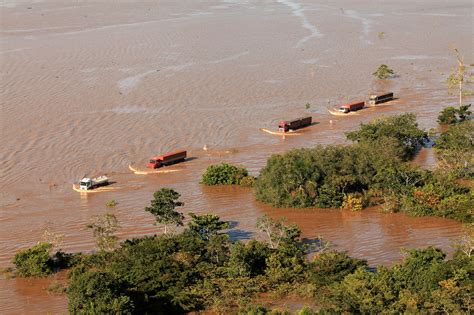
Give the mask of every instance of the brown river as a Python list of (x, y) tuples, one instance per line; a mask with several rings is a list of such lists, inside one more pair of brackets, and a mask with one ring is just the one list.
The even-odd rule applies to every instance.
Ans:
[[(120, 220), (120, 239), (161, 232), (161, 228), (154, 225), (152, 216), (144, 211), (154, 192), (162, 187), (171, 187), (180, 192), (185, 203), (183, 212), (214, 213), (232, 222), (231, 238), (238, 240), (261, 236), (254, 230), (257, 218), (265, 214), (277, 218), (283, 216), (300, 226), (306, 238), (322, 236), (340, 250), (347, 250), (353, 256), (367, 259), (371, 265), (389, 265), (402, 257), (401, 249), (434, 245), (451, 252), (453, 241), (462, 234), (462, 224), (442, 218), (414, 218), (399, 214), (381, 214), (375, 209), (367, 209), (359, 213), (325, 209), (275, 209), (255, 201), (251, 190), (238, 187), (204, 187), (199, 184), (200, 176), (209, 164), (224, 161), (243, 165), (256, 176), (271, 154), (318, 144), (346, 143), (344, 133), (376, 117), (407, 112), (416, 113), (421, 126), (427, 129), (436, 127), (436, 115), (443, 106), (456, 104), (456, 97), (447, 94), (445, 77), (456, 65), (452, 48), (458, 47), (469, 64), (473, 62), (472, 2), (468, 0), (390, 0), (382, 2), (366, 0), (218, 1), (96, 1), (25, 1), (3, 0), (0, 4), (1, 15), (0, 208), (0, 268), (10, 267), (15, 252), (37, 243), (46, 228), (64, 235), (64, 251), (93, 251), (92, 234), (84, 228), (92, 216), (112, 211)], [(61, 273), (50, 279), (0, 279), (0, 314), (67, 313), (67, 297), (48, 294), (45, 288), (65, 278)], [(169, 168), (177, 171), (163, 174), (137, 175), (128, 170), (129, 163), (141, 169), (149, 157), (179, 148), (186, 149), (193, 159)], [(366, 98), (370, 91), (394, 91), (398, 99), (388, 105), (362, 110), (355, 115), (333, 116), (326, 110), (340, 103)], [(318, 123), (297, 135), (285, 138), (262, 132), (261, 128), (275, 130), (278, 121), (308, 114)], [(115, 182), (113, 190), (94, 194), (80, 194), (72, 190), (72, 184), (85, 175), (93, 176), (106, 174)], [(382, 63), (388, 64), (399, 76), (384, 83), (376, 82), (371, 74)], [(422, 152), (417, 160), (421, 166), (432, 166), (435, 160), (431, 152)], [(105, 202), (114, 199), (119, 203), (114, 209), (106, 208)]]

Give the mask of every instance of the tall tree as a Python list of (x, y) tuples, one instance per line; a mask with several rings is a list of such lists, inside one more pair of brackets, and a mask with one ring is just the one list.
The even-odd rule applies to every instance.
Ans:
[(453, 73), (451, 73), (447, 80), (448, 86), (449, 88), (453, 88), (454, 86), (458, 85), (459, 93), (459, 105), (461, 108), (462, 104), (463, 88), (465, 69), (464, 59), (460, 54), (457, 48), (454, 48), (458, 65), (456, 69)]
[(222, 230), (229, 228), (229, 223), (224, 221), (220, 220), (219, 216), (212, 214), (197, 215), (193, 213), (189, 213), (192, 219), (192, 221), (188, 225), (190, 230), (196, 233), (205, 241), (209, 241), (212, 236), (218, 234)]
[(150, 206), (144, 209), (149, 212), (155, 216), (156, 222), (164, 225), (164, 233), (167, 234), (167, 225), (172, 224), (179, 226), (183, 226), (183, 221), (184, 217), (183, 214), (175, 210), (176, 207), (180, 207), (184, 205), (184, 203), (178, 200), (181, 196), (180, 194), (172, 189), (168, 188), (162, 188), (162, 189), (154, 193), (154, 198), (151, 202)]

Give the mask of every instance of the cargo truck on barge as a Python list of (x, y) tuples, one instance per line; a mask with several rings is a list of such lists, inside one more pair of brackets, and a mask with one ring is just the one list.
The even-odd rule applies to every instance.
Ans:
[(108, 185), (110, 184), (109, 180), (107, 176), (103, 175), (95, 178), (89, 178), (85, 177), (80, 180), (79, 190), (91, 190), (99, 187)]
[(175, 151), (177, 152), (172, 152), (157, 156), (150, 159), (148, 165), (147, 163), (147, 168), (150, 168), (155, 169), (160, 167), (169, 165), (185, 161), (185, 160), (187, 156), (187, 151)]
[(366, 100), (366, 105), (371, 106), (390, 101), (394, 99), (394, 93), (392, 92), (388, 93), (379, 95), (373, 94), (369, 96), (369, 100), (367, 102)]
[(284, 132), (288, 132), (291, 130), (295, 130), (303, 128), (308, 126), (312, 124), (312, 116), (307, 116), (309, 117), (305, 117), (296, 119), (289, 121), (281, 121), (278, 126), (279, 131)]
[(338, 109), (339, 112), (346, 113), (353, 112), (361, 109), (364, 108), (365, 104), (365, 102), (363, 101), (358, 101), (360, 102), (355, 102), (347, 104), (341, 105)]

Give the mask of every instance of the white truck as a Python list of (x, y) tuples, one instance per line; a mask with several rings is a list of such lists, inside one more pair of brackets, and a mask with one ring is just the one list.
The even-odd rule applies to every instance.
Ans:
[(109, 184), (109, 180), (107, 176), (103, 175), (95, 178), (89, 178), (85, 177), (80, 180), (80, 190), (89, 190), (100, 187), (100, 186), (104, 186)]

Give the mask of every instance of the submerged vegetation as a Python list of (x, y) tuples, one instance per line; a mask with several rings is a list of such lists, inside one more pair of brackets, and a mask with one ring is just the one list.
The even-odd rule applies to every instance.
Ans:
[(248, 171), (244, 168), (236, 166), (231, 164), (226, 163), (222, 163), (217, 165), (210, 165), (202, 176), (201, 182), (207, 186), (222, 185), (239, 185), (247, 187), (252, 187), (255, 181), (255, 177), (248, 175)]
[[(358, 211), (372, 200), (385, 201), (384, 210), (392, 212), (402, 211), (415, 216), (442, 216), (465, 222), (472, 222), (472, 210), (474, 206), (474, 195), (471, 188), (463, 186), (456, 181), (457, 177), (453, 172), (454, 168), (440, 169), (433, 171), (420, 169), (405, 162), (411, 159), (427, 137), (426, 133), (417, 127), (415, 116), (410, 113), (377, 120), (368, 124), (362, 124), (359, 130), (347, 134), (347, 138), (357, 143), (347, 146), (336, 145), (306, 149), (296, 149), (281, 155), (273, 155), (262, 170), (255, 186), (257, 199), (277, 207), (323, 207), (343, 207)], [(474, 149), (472, 143), (473, 126), (470, 121), (449, 130), (441, 135), (438, 150), (447, 163), (456, 164), (458, 175), (466, 176), (472, 172), (472, 156)]]
[(381, 64), (373, 74), (373, 75), (379, 79), (386, 79), (391, 78), (395, 76), (395, 72), (385, 64)]
[[(431, 247), (406, 251), (405, 259), (391, 267), (369, 268), (365, 260), (350, 257), (347, 253), (333, 250), (324, 239), (303, 240), (298, 226), (264, 216), (257, 220), (256, 225), (264, 240), (232, 241), (226, 231), (232, 226), (215, 215), (190, 213), (186, 224), (184, 214), (176, 210), (184, 205), (178, 192), (170, 188), (163, 188), (156, 192), (145, 210), (154, 216), (157, 224), (164, 224), (164, 234), (126, 240), (119, 244), (115, 233), (120, 225), (113, 214), (94, 217), (89, 225), (97, 246), (97, 252), (89, 254), (67, 254), (56, 249), (52, 242), (43, 242), (17, 253), (14, 259), (17, 274), (21, 276), (45, 276), (60, 268), (70, 268), (68, 288), (51, 288), (55, 292), (67, 291), (69, 312), (73, 314), (138, 314), (149, 313), (178, 314), (207, 310), (220, 313), (257, 314), (288, 314), (285, 310), (272, 310), (263, 303), (264, 297), (281, 298), (287, 296), (308, 302), (312, 307), (303, 307), (297, 314), (384, 313), (439, 313), (472, 314), (474, 310), (472, 298), (474, 281), (473, 234), (468, 234), (449, 261), (441, 250)], [(225, 163), (209, 166), (202, 177), (202, 184), (254, 186), (256, 199), (278, 207), (338, 207), (358, 211), (371, 204), (383, 203), (382, 210), (389, 212), (401, 211), (413, 215), (446, 217), (469, 223), (473, 223), (474, 195), (472, 186), (460, 184), (460, 180), (471, 182), (473, 178), (473, 121), (466, 120), (449, 126), (436, 140), (435, 148), (440, 161), (437, 170), (423, 170), (408, 163), (427, 139), (427, 134), (418, 127), (415, 115), (405, 114), (376, 120), (360, 126), (359, 130), (347, 133), (347, 138), (354, 142), (349, 145), (318, 146), (308, 149), (296, 149), (271, 156), (257, 179), (249, 175), (246, 169)], [(180, 233), (166, 233), (169, 225), (181, 227)], [(59, 241), (49, 233), (49, 239)]]
[[(213, 214), (198, 215), (191, 214), (191, 220), (181, 233), (149, 236), (124, 241), (113, 251), (100, 251), (90, 254), (77, 254), (72, 258), (73, 266), (69, 273), (69, 285), (66, 291), (69, 301), (69, 312), (76, 314), (118, 313), (123, 314), (161, 313), (178, 314), (193, 311), (209, 310), (220, 313), (263, 314), (270, 312), (260, 298), (264, 295), (279, 298), (290, 296), (310, 303), (314, 309), (305, 306), (297, 314), (334, 313), (408, 313), (419, 312), (436, 313), (440, 312), (470, 314), (473, 310), (472, 296), (474, 265), (472, 253), (472, 242), (460, 246), (451, 260), (446, 260), (446, 255), (438, 249), (431, 247), (407, 251), (405, 259), (391, 268), (379, 267), (375, 270), (369, 269), (365, 261), (348, 256), (345, 252), (334, 251), (320, 242), (312, 248), (313, 258), (308, 258), (309, 247), (302, 241), (299, 227), (265, 217), (259, 218), (257, 225), (265, 237), (263, 241), (251, 240), (246, 243), (239, 241), (231, 241), (224, 231), (230, 225)], [(42, 249), (41, 261), (48, 260), (46, 250)], [(27, 257), (37, 251), (25, 251)]]

